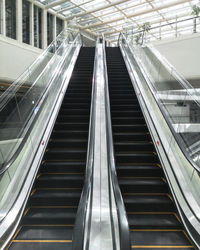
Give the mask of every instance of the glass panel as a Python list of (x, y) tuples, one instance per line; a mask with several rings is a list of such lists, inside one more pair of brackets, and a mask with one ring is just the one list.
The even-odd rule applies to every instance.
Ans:
[(40, 48), (42, 48), (42, 11), (39, 7), (35, 6), (34, 7), (34, 46)]
[(64, 23), (62, 19), (57, 18), (56, 23), (56, 37), (59, 33), (60, 34), (64, 27)]
[(53, 15), (49, 13), (47, 13), (47, 38), (48, 46), (53, 40)]
[(16, 0), (6, 0), (6, 36), (7, 36), (11, 38), (16, 39)]
[(29, 44), (30, 44), (30, 4), (27, 0), (23, 0), (22, 5), (22, 13), (23, 17), (22, 19), (23, 33), (23, 42)]

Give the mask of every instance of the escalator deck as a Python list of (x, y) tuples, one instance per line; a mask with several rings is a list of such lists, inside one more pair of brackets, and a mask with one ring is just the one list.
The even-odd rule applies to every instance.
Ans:
[(83, 47), (80, 51), (73, 73), (53, 130), (30, 196), (21, 223), (10, 244), (8, 249), (24, 249), (28, 250), (37, 249), (47, 250), (56, 249), (72, 249), (72, 237), (76, 214), (83, 186), (86, 161), (90, 112), (91, 95), (94, 59), (94, 48), (87, 48)]
[(178, 214), (171, 194), (150, 135), (129, 76), (119, 48), (106, 48), (107, 59), (108, 75), (110, 99), (112, 126), (116, 165), (118, 179), (124, 202), (127, 214), (130, 229), (131, 241), (131, 245), (133, 249), (195, 249), (184, 229)]

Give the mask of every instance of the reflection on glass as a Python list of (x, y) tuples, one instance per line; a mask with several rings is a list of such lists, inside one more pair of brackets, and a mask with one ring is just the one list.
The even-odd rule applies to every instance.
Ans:
[(47, 36), (48, 46), (53, 40), (53, 15), (49, 13), (47, 13)]
[(6, 36), (7, 36), (11, 38), (16, 39), (16, 0), (6, 0), (5, 4), (6, 8)]
[(29, 44), (30, 44), (30, 4), (27, 0), (23, 0), (22, 7), (22, 17), (23, 15), (22, 19), (23, 35), (23, 42)]
[(35, 6), (34, 7), (34, 46), (40, 48), (42, 48), (42, 11), (39, 7)]
[(59, 33), (60, 34), (64, 27), (64, 25), (62, 24), (64, 24), (62, 19), (57, 18), (56, 21), (56, 35), (57, 37)]

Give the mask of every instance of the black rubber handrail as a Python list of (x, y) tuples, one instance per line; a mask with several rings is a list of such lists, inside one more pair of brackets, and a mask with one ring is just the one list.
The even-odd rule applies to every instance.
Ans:
[[(26, 133), (23, 138), (21, 142), (16, 151), (8, 161), (3, 163), (4, 164), (0, 164), (0, 175), (2, 175), (5, 171), (11, 167), (14, 162), (15, 161), (22, 150), (28, 138), (29, 137), (32, 130), (35, 125), (45, 103), (46, 98), (48, 97), (47, 93), (48, 93), (49, 88), (51, 85), (53, 81), (56, 76), (55, 74), (50, 81), (50, 82), (45, 91), (38, 101), (36, 105), (38, 105), (43, 98), (42, 105), (41, 103), (40, 108), (36, 114), (34, 114), (34, 117), (32, 122), (31, 123), (31, 124), (27, 130)], [(78, 34), (71, 45), (69, 50), (70, 52), (73, 47), (73, 45), (80, 34)], [(63, 62), (62, 60), (61, 65)], [(34, 113), (34, 111), (31, 112)]]

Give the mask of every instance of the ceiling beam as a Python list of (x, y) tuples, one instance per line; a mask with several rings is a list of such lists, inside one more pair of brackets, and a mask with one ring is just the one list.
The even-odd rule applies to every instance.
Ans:
[[(115, 33), (119, 33), (123, 31), (121, 28), (120, 30), (109, 32), (105, 32), (104, 35), (106, 36), (111, 35)], [(160, 25), (160, 21), (155, 21), (150, 23), (152, 24), (150, 25), (154, 24), (158, 24), (158, 27)], [(175, 17), (166, 19), (165, 18), (166, 22), (169, 22), (175, 19)], [(185, 14), (184, 14), (177, 16), (177, 18), (180, 18), (185, 17)], [(169, 25), (170, 27), (170, 24)], [(167, 28), (167, 25), (166, 26)]]
[(130, 1), (131, 0), (120, 0), (113, 3), (110, 3), (109, 5), (109, 3), (105, 5), (89, 11), (84, 10), (86, 11), (84, 13), (80, 13), (72, 15), (66, 18), (66, 20), (69, 20), (75, 18), (73, 17), (78, 17), (89, 14), (94, 13), (98, 11), (103, 10), (107, 8), (112, 7), (116, 5)]
[[(164, 5), (157, 8), (152, 9), (144, 11), (143, 11), (129, 15), (127, 15), (127, 18), (131, 18), (142, 15), (157, 11), (167, 8), (182, 4), (193, 0), (180, 0), (173, 3)], [(123, 20), (125, 18), (120, 18), (122, 17), (118, 18), (117, 18), (104, 22), (104, 24), (108, 24), (119, 21)], [(98, 23), (98, 24), (89, 25), (86, 27), (84, 28), (87, 29), (96, 27), (100, 25), (103, 25)]]

